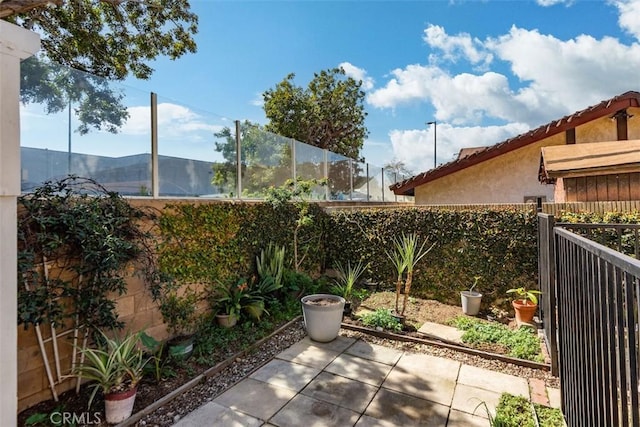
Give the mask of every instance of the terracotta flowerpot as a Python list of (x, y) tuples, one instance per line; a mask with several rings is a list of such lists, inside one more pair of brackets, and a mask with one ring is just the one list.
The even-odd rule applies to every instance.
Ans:
[(513, 300), (512, 304), (514, 308), (516, 317), (516, 321), (518, 325), (525, 323), (529, 324), (532, 323), (534, 315), (535, 315), (538, 305), (533, 303), (528, 300)]
[(220, 314), (216, 314), (216, 319), (219, 325), (223, 327), (229, 328), (235, 326), (237, 322), (238, 318), (236, 315)]
[(137, 387), (135, 387), (127, 391), (115, 393), (109, 393), (104, 396), (105, 404), (105, 414), (106, 422), (110, 424), (116, 424), (122, 422), (131, 416), (137, 391)]
[(329, 342), (337, 338), (342, 322), (345, 303), (345, 299), (337, 295), (325, 294), (315, 294), (306, 296), (301, 299), (305, 327), (310, 339), (320, 342)]

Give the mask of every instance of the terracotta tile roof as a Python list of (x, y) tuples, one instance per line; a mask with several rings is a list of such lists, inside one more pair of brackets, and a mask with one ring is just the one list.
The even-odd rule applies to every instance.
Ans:
[(599, 103), (582, 110), (553, 121), (527, 132), (485, 148), (478, 150), (471, 154), (464, 157), (459, 155), (457, 159), (399, 182), (389, 187), (395, 194), (412, 196), (416, 187), (509, 152), (523, 147), (601, 117), (613, 114), (628, 107), (640, 107), (640, 92), (630, 91)]

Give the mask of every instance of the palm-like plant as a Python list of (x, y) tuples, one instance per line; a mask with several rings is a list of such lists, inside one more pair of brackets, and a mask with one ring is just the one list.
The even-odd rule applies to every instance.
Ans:
[(361, 260), (353, 267), (349, 261), (345, 268), (340, 262), (336, 266), (337, 275), (336, 282), (332, 288), (332, 292), (341, 296), (347, 300), (351, 298), (354, 286), (358, 280), (366, 270), (368, 264), (362, 264)]
[(140, 341), (140, 333), (134, 334), (127, 334), (123, 339), (115, 338), (111, 339), (101, 332), (104, 343), (100, 348), (88, 348), (80, 350), (85, 361), (74, 369), (74, 375), (94, 381), (93, 388), (89, 402), (90, 406), (99, 388), (105, 395), (130, 390), (136, 387), (143, 375), (144, 366), (148, 362), (142, 350), (138, 345)]
[[(418, 262), (435, 247), (435, 243), (426, 249), (427, 239), (420, 246), (418, 235), (414, 233), (407, 235), (403, 234), (401, 239), (394, 239), (394, 250), (391, 254), (387, 253), (396, 268), (398, 275), (396, 287), (396, 312), (403, 316), (406, 308), (408, 296), (411, 289), (414, 269)], [(399, 312), (399, 297), (401, 289), (403, 273), (406, 269), (407, 275), (404, 287), (404, 296), (402, 310)]]

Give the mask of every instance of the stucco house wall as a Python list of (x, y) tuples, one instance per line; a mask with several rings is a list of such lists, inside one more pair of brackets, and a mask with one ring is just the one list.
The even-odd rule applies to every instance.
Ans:
[[(415, 205), (440, 204), (524, 203), (525, 197), (536, 196), (545, 197), (547, 202), (560, 201), (555, 198), (559, 193), (554, 184), (541, 184), (538, 180), (540, 162), (541, 148), (545, 146), (566, 144), (566, 134), (563, 132), (552, 136), (477, 164), (415, 187)], [(618, 139), (616, 119), (604, 116), (575, 127), (575, 140), (577, 144), (610, 141)], [(626, 110), (630, 116), (627, 121), (627, 139), (640, 139), (640, 108), (631, 107)]]
[(564, 144), (564, 135), (556, 135), (540, 142), (509, 152), (505, 154), (419, 186), (415, 190), (415, 204), (470, 204), (493, 203), (523, 203), (525, 196), (544, 196), (548, 202), (553, 199), (554, 186), (541, 184), (538, 180), (538, 174), (540, 158), (540, 150), (541, 146)]

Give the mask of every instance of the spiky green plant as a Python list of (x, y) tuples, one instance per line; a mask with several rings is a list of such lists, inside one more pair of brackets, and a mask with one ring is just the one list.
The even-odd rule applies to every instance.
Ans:
[(116, 337), (111, 339), (101, 331), (101, 337), (105, 344), (98, 348), (86, 348), (81, 350), (84, 359), (83, 363), (75, 367), (74, 375), (96, 382), (92, 385), (93, 389), (89, 401), (89, 408), (99, 388), (105, 394), (126, 391), (136, 387), (143, 375), (143, 369), (148, 360), (139, 346), (140, 338), (140, 333), (128, 334), (122, 339)]
[(349, 260), (346, 267), (340, 263), (336, 264), (337, 277), (336, 282), (332, 287), (332, 292), (348, 300), (352, 297), (353, 289), (358, 280), (366, 270), (369, 264), (364, 264), (360, 260), (354, 267)]
[(279, 289), (282, 285), (282, 278), (284, 270), (285, 247), (276, 245), (272, 242), (270, 242), (265, 249), (262, 249), (260, 255), (256, 257), (256, 265), (258, 274), (261, 279), (263, 279), (270, 275), (273, 279), (276, 289)]
[[(417, 263), (433, 249), (435, 243), (426, 249), (428, 241), (425, 239), (420, 246), (418, 234), (414, 233), (407, 235), (403, 233), (402, 238), (393, 240), (394, 252), (388, 255), (394, 264), (398, 273), (398, 279), (396, 287), (396, 312), (403, 316), (407, 305), (407, 300), (411, 289), (414, 269)], [(405, 270), (407, 271), (407, 275), (404, 286), (404, 296), (402, 310), (399, 311), (399, 299), (402, 283), (402, 277)]]

